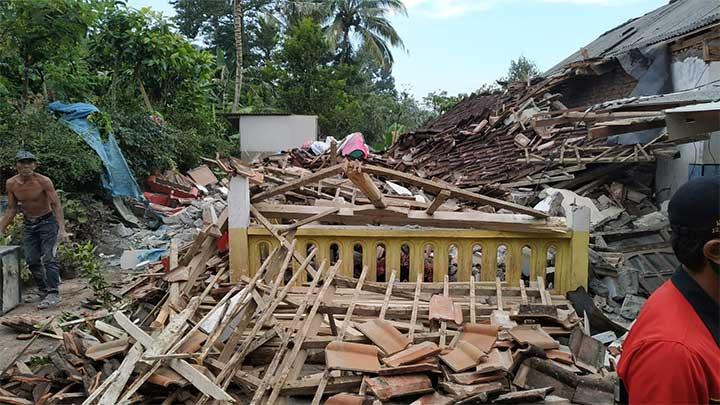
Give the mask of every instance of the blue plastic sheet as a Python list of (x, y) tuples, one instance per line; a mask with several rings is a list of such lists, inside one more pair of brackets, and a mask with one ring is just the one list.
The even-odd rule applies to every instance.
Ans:
[(79, 103), (67, 104), (55, 101), (48, 106), (49, 110), (60, 115), (62, 121), (82, 138), (98, 155), (103, 163), (105, 170), (102, 180), (103, 187), (110, 192), (113, 197), (124, 196), (133, 198), (137, 200), (144, 200), (137, 183), (127, 163), (113, 134), (108, 134), (108, 139), (104, 143), (96, 126), (86, 119), (92, 114), (99, 111), (93, 104)]

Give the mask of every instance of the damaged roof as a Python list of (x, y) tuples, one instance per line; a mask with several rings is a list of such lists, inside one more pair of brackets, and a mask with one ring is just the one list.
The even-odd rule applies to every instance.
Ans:
[(555, 73), (568, 64), (590, 58), (604, 58), (617, 56), (633, 49), (648, 46), (673, 39), (703, 27), (720, 22), (720, 0), (672, 0), (666, 5), (637, 18), (632, 19), (603, 34), (594, 41), (584, 47), (588, 53), (584, 59), (580, 49), (547, 71), (546, 76)]

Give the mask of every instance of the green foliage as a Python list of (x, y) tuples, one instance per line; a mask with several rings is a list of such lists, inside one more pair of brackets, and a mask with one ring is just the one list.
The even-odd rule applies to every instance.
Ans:
[(333, 63), (333, 52), (320, 26), (307, 17), (296, 25), (285, 40), (280, 55), (282, 59), (281, 69), (266, 72), (269, 78), (275, 75), (280, 109), (294, 113), (318, 115), (321, 133), (339, 138), (354, 132), (363, 132), (367, 143), (379, 142), (393, 124), (400, 124), (410, 129), (418, 128), (430, 115), (418, 106), (416, 101), (406, 93), (396, 94), (394, 87), (373, 63), (337, 65)]
[(32, 356), (29, 361), (26, 362), (27, 366), (32, 370), (36, 370), (43, 366), (50, 364), (51, 364), (51, 359), (47, 356)]
[(72, 53), (77, 45), (84, 37), (89, 26), (93, 20), (95, 11), (101, 6), (101, 2), (68, 0), (6, 0), (0, 4), (0, 32), (5, 40), (2, 48), (11, 52), (3, 52), (2, 60), (15, 60), (15, 74), (22, 77), (22, 86), (16, 86), (16, 94), (21, 87), (23, 101), (27, 101), (31, 85), (36, 85), (43, 82), (46, 71), (46, 63), (53, 59), (60, 59)]
[(449, 110), (462, 100), (468, 96), (465, 94), (459, 94), (456, 96), (448, 96), (447, 91), (436, 91), (428, 94), (423, 100), (426, 106), (437, 115), (443, 114)]
[(110, 307), (112, 301), (112, 297), (109, 291), (109, 285), (104, 277), (100, 263), (96, 254), (96, 247), (90, 242), (84, 243), (75, 243), (68, 245), (60, 245), (58, 251), (59, 259), (62, 265), (68, 268), (78, 269), (87, 280), (93, 290), (95, 295), (106, 307)]
[[(398, 94), (391, 71), (392, 59), (390, 46), (402, 47), (402, 42), (387, 18), (389, 12), (405, 12), (401, 2), (394, 0), (377, 0), (358, 2), (338, 0), (241, 0), (243, 9), (243, 84), (240, 102), (242, 112), (283, 112), (318, 115), (321, 134), (341, 137), (360, 130), (369, 142), (381, 139), (396, 121), (411, 130), (423, 124), (431, 115), (407, 94)], [(225, 94), (231, 91), (230, 79), (236, 62), (233, 30), (234, 18), (231, 0), (209, 2), (190, 0), (173, 0), (177, 15), (176, 20), (181, 31), (190, 38), (201, 39), (213, 51), (223, 51), (217, 95), (218, 104), (227, 107), (232, 97)], [(357, 42), (344, 41), (345, 33), (350, 37), (357, 37)]]
[(22, 240), (22, 215), (17, 215), (11, 223), (7, 227), (4, 235), (0, 235), (0, 246), (16, 245), (20, 245)]
[[(197, 120), (202, 122), (209, 127), (203, 131), (206, 135), (202, 136), (200, 131), (191, 127), (191, 123), (187, 122), (186, 130), (181, 130), (170, 123), (155, 119), (144, 113), (113, 113), (114, 134), (136, 176), (142, 179), (156, 172), (171, 169), (186, 170), (196, 166), (199, 162), (201, 156), (213, 156), (217, 152), (227, 154), (233, 149), (228, 137), (216, 134), (225, 132), (223, 124), (213, 119)], [(178, 121), (181, 126), (185, 119), (189, 120), (192, 115), (178, 115)]]
[(326, 0), (326, 4), (328, 16), (328, 24), (327, 31), (334, 44), (334, 48), (338, 50), (338, 60), (342, 63), (349, 63), (356, 51), (352, 43), (357, 43), (358, 48), (363, 50), (375, 61), (382, 66), (391, 67), (394, 61), (391, 50), (391, 46), (405, 49), (402, 40), (390, 22), (388, 16), (392, 12), (402, 15), (408, 15), (402, 0), (368, 0), (364, 1), (350, 0)]
[[(64, 311), (59, 314), (56, 321), (60, 324), (77, 320), (82, 319), (81, 316), (74, 312)], [(64, 332), (70, 331), (73, 327), (73, 325), (67, 325), (61, 328)]]
[(211, 85), (215, 72), (214, 56), (210, 53), (198, 50), (182, 37), (174, 32), (172, 25), (155, 13), (146, 8), (138, 11), (120, 6), (109, 10), (102, 15), (90, 39), (90, 49), (94, 64), (100, 69), (106, 69), (111, 72), (108, 87), (110, 98), (114, 101), (129, 89), (139, 89), (140, 93), (145, 90), (153, 108), (162, 111), (168, 106), (185, 111), (193, 111), (207, 107), (212, 101)]
[(516, 60), (511, 60), (507, 75), (503, 80), (511, 83), (516, 82), (525, 82), (541, 74), (537, 67), (536, 63), (521, 55)]
[(6, 179), (15, 174), (15, 161), (14, 157), (18, 150), (28, 150), (34, 153), (39, 161), (38, 172), (48, 176), (53, 180), (56, 188), (72, 190), (96, 189), (100, 182), (100, 175), (102, 171), (102, 165), (96, 154), (86, 145), (82, 139), (58, 121), (49, 113), (42, 108), (33, 107), (20, 114), (0, 111), (1, 120), (0, 129), (0, 177)]

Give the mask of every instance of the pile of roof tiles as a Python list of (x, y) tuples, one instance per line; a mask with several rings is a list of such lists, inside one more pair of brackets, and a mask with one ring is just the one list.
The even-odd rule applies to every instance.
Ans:
[(518, 83), (510, 86), (500, 95), (473, 95), (462, 101), (447, 113), (430, 122), (415, 132), (403, 135), (388, 152), (386, 164), (398, 170), (406, 170), (427, 178), (437, 178), (462, 187), (476, 188), (479, 192), (485, 187), (497, 186), (514, 187), (511, 183), (531, 179), (541, 180), (528, 185), (552, 183), (552, 179), (539, 179), (545, 172), (556, 169), (561, 175), (565, 166), (607, 163), (651, 162), (655, 151), (670, 154), (671, 146), (662, 134), (638, 151), (635, 145), (607, 145), (607, 136), (644, 125), (643, 129), (664, 127), (664, 115), (658, 111), (644, 111), (615, 113), (607, 111), (595, 111), (593, 107), (568, 109), (560, 102), (561, 94), (553, 93), (563, 77), (552, 77), (529, 85)]

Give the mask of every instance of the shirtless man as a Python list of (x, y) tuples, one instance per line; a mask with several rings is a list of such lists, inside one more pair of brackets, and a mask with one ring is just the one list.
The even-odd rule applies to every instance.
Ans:
[[(56, 249), (58, 241), (66, 241), (68, 237), (65, 227), (62, 205), (52, 182), (49, 178), (34, 172), (37, 166), (37, 160), (33, 154), (22, 150), (16, 156), (16, 167), (18, 174), (7, 181), (6, 186), (8, 197), (8, 209), (0, 221), (0, 235), (4, 234), (7, 227), (13, 220), (19, 209), (24, 214), (23, 247), (26, 261), (31, 271), (40, 292), (38, 308), (44, 309), (56, 306), (61, 301), (58, 288), (60, 283), (59, 266), (56, 257)], [(32, 302), (32, 298), (25, 301)]]

